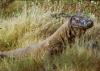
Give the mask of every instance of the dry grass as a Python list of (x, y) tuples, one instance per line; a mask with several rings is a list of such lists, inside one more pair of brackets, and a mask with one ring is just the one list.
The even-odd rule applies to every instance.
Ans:
[[(65, 7), (64, 1), (59, 3), (55, 2), (55, 4), (52, 4), (52, 2), (45, 2), (41, 4), (41, 3), (36, 4), (32, 2), (28, 2), (28, 3), (22, 1), (18, 1), (18, 3), (16, 2), (8, 7), (7, 11), (16, 11), (13, 9), (15, 8), (16, 10), (16, 3), (17, 5), (19, 10), (18, 11), (18, 13), (14, 12), (14, 15), (11, 17), (7, 16), (7, 14), (3, 14), (0, 19), (0, 28), (1, 26), (0, 33), (0, 49), (1, 51), (15, 49), (15, 48), (26, 47), (32, 44), (34, 44), (45, 39), (57, 30), (57, 29), (62, 23), (63, 18), (57, 18), (59, 19), (53, 18), (51, 17), (51, 13), (67, 12), (68, 13), (74, 14), (77, 7), (73, 6), (76, 2), (77, 5), (77, 1), (76, 0), (71, 7), (69, 4)], [(97, 23), (96, 19), (97, 18), (92, 16), (95, 15), (95, 11), (94, 13), (89, 13), (91, 12), (87, 11), (87, 8), (83, 8), (87, 14), (88, 15), (92, 17), (95, 21), (95, 26), (89, 30), (87, 32), (80, 40), (78, 39), (71, 49), (66, 49), (62, 54), (58, 56), (54, 56), (53, 60), (51, 63), (50, 58), (46, 58), (43, 60), (33, 58), (35, 59), (33, 59), (30, 57), (20, 61), (12, 58), (8, 58), (0, 61), (0, 71), (40, 71), (44, 70), (44, 68), (48, 71), (54, 71), (52, 70), (52, 66), (54, 63), (57, 67), (57, 71), (100, 71), (100, 54), (99, 50), (100, 44), (100, 26), (99, 22)], [(97, 6), (93, 4), (92, 5), (97, 8), (99, 6)], [(82, 2), (82, 7), (86, 7), (85, 6)], [(68, 6), (70, 6), (70, 9), (66, 9), (68, 8)], [(91, 48), (95, 48), (94, 50)], [(91, 6), (87, 7), (90, 8), (90, 7)], [(20, 10), (22, 11), (19, 12), (19, 11)], [(16, 15), (17, 13), (19, 15)], [(98, 12), (97, 10), (96, 12)], [(6, 20), (5, 18), (6, 16)], [(67, 45), (66, 47), (68, 47)]]

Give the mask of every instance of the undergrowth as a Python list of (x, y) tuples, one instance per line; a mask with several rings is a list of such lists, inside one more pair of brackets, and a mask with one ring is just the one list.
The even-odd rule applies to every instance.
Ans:
[[(58, 18), (54, 18), (50, 15), (53, 13), (56, 13), (65, 12), (69, 14), (75, 14), (77, 9), (76, 6), (78, 3), (78, 1), (76, 0), (73, 3), (73, 5), (69, 4), (68, 5), (69, 1), (66, 5), (64, 1), (56, 2), (52, 3), (51, 1), (45, 1), (41, 3), (37, 2), (25, 1), (16, 1), (10, 4), (11, 5), (6, 8), (8, 9), (3, 10), (1, 14), (0, 12), (0, 51), (6, 51), (17, 48), (26, 47), (32, 44), (35, 44), (39, 42), (40, 41), (44, 40), (54, 33), (63, 23), (64, 18), (63, 17), (56, 19)], [(84, 36), (80, 39), (77, 39), (75, 45), (73, 45), (73, 47), (69, 49), (67, 45), (66, 48), (67, 48), (61, 55), (57, 56), (54, 56), (52, 60), (52, 62), (48, 57), (42, 60), (29, 57), (30, 58), (26, 58), (20, 61), (13, 58), (6, 58), (2, 60), (0, 60), (0, 71), (45, 71), (43, 70), (49, 71), (53, 71), (52, 65), (53, 66), (54, 64), (54, 66), (57, 71), (100, 71), (100, 53), (99, 49), (100, 45), (100, 23), (97, 21), (98, 17), (96, 17), (99, 11), (99, 4), (92, 3), (86, 2), (87, 3), (82, 2), (81, 6), (84, 11), (85, 11), (86, 15), (89, 15), (94, 21), (94, 27), (88, 30)], [(98, 12), (97, 10), (95, 14), (94, 10), (95, 8), (98, 8)], [(92, 7), (93, 5), (93, 9), (92, 11)], [(17, 4), (17, 8), (16, 7)], [(17, 11), (15, 10), (17, 9)]]

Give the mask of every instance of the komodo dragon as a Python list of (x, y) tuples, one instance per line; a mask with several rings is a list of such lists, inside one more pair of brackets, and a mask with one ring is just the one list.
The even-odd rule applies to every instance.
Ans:
[(69, 44), (70, 44), (74, 42), (76, 37), (79, 37), (85, 33), (87, 29), (91, 28), (91, 26), (92, 28), (94, 24), (93, 21), (89, 18), (85, 18), (87, 17), (76, 15), (72, 15), (74, 16), (71, 16), (69, 20), (64, 22), (64, 24), (53, 34), (49, 37), (43, 41), (39, 43), (35, 44), (37, 45), (32, 45), (28, 47), (24, 48), (20, 48), (13, 50), (8, 51), (0, 52), (0, 56), (1, 58), (6, 57), (10, 57), (21, 58), (26, 57), (26, 56), (31, 54), (33, 57), (36, 56), (43, 56), (48, 54), (49, 55), (58, 54), (56, 53), (61, 53), (63, 50), (64, 48), (65, 50), (64, 45), (67, 41)]

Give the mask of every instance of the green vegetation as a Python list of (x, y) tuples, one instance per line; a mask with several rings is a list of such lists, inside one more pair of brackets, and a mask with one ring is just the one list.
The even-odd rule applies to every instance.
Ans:
[[(60, 0), (54, 0), (56, 1), (51, 0), (45, 1), (47, 0), (41, 0), (33, 1), (35, 0), (25, 1), (27, 0), (19, 1), (15, 0), (7, 5), (7, 7), (1, 8), (0, 11), (0, 51), (10, 50), (13, 49), (17, 48), (26, 47), (32, 44), (34, 44), (45, 39), (52, 34), (62, 25), (62, 20), (65, 18), (52, 18), (51, 15), (53, 13), (60, 13), (62, 12), (70, 14), (76, 14), (77, 10), (77, 6), (80, 1), (81, 7), (81, 8), (87, 16), (90, 16), (94, 21), (94, 27), (87, 31), (85, 35), (80, 39), (77, 39), (75, 45), (73, 45), (73, 47), (69, 49), (67, 45), (66, 48), (67, 48), (61, 55), (57, 56), (54, 56), (53, 62), (50, 61), (50, 58), (46, 58), (42, 60), (29, 57), (22, 60), (18, 60), (10, 58), (5, 58), (4, 60), (0, 60), (0, 71), (44, 71), (44, 67), (47, 71), (53, 71), (52, 69), (52, 65), (55, 64), (57, 68), (57, 71), (100, 71), (100, 47), (100, 25), (99, 21), (100, 13), (100, 3), (99, 1), (95, 2), (91, 2), (83, 0)], [(94, 50), (91, 48), (95, 48)]]

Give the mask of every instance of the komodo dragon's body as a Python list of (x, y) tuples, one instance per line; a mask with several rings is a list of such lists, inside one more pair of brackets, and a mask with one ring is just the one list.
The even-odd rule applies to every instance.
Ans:
[(6, 57), (14, 57), (18, 58), (17, 57), (19, 58), (24, 57), (31, 54), (33, 56), (43, 56), (48, 54), (51, 55), (56, 54), (62, 52), (64, 48), (64, 43), (65, 45), (67, 41), (69, 44), (73, 43), (76, 37), (79, 37), (86, 32), (86, 30), (92, 27), (93, 25), (93, 21), (90, 19), (86, 18), (82, 16), (74, 15), (75, 16), (71, 16), (69, 20), (70, 21), (65, 21), (65, 23), (52, 35), (45, 40), (35, 45), (31, 45), (31, 46), (25, 48), (21, 48), (13, 50), (8, 51), (0, 52), (0, 56), (1, 58)]

